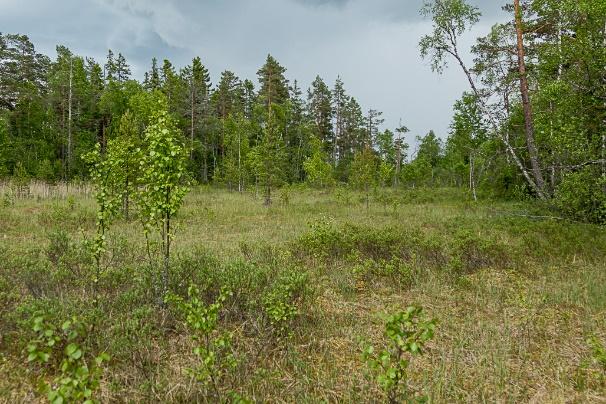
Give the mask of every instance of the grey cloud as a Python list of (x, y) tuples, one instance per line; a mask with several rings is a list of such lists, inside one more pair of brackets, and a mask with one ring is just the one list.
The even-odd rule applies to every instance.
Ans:
[(327, 5), (334, 6), (342, 6), (348, 3), (351, 0), (295, 0), (298, 2), (305, 5), (314, 6), (323, 6)]

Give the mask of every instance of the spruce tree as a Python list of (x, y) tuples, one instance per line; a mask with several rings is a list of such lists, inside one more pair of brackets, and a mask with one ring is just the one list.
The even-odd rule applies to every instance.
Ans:
[(333, 158), (335, 154), (334, 152), (336, 145), (332, 122), (333, 113), (332, 104), (332, 95), (328, 87), (319, 75), (312, 83), (311, 87), (308, 91), (308, 99), (307, 103), (309, 120), (313, 123), (314, 135), (322, 142), (324, 151), (331, 157), (331, 163), (334, 163)]

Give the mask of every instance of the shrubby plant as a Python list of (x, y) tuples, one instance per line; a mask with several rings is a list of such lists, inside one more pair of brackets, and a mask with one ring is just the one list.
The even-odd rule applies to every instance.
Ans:
[(373, 150), (369, 147), (365, 147), (362, 151), (356, 154), (352, 163), (350, 176), (352, 186), (357, 189), (363, 192), (365, 196), (366, 209), (369, 210), (370, 194), (371, 189), (376, 186), (378, 178), (378, 168), (379, 161)]
[(303, 167), (309, 184), (315, 187), (323, 188), (334, 185), (333, 168), (328, 161), (328, 157), (322, 148), (322, 143), (318, 138), (314, 137), (310, 140), (311, 152), (311, 156), (306, 159), (303, 163)]
[(91, 404), (95, 402), (94, 393), (99, 387), (99, 383), (103, 372), (102, 364), (109, 360), (109, 356), (103, 353), (93, 359), (92, 363), (87, 362), (81, 343), (85, 336), (86, 328), (76, 317), (66, 321), (58, 328), (52, 324), (42, 315), (38, 315), (33, 318), (32, 329), (36, 336), (29, 343), (27, 347), (27, 363), (36, 363), (41, 366), (49, 368), (59, 374), (50, 382), (45, 382), (44, 389), (50, 402), (54, 404), (73, 402), (80, 402)]
[(390, 403), (405, 402), (423, 402), (427, 399), (414, 393), (408, 384), (408, 375), (407, 370), (414, 357), (423, 354), (426, 343), (433, 338), (436, 324), (436, 320), (426, 320), (423, 315), (423, 310), (419, 307), (411, 306), (404, 310), (389, 316), (386, 323), (384, 334), (388, 341), (387, 347), (377, 352), (371, 344), (363, 350), (363, 359), (374, 375), (378, 384), (385, 393)]
[(220, 313), (224, 303), (232, 293), (223, 288), (214, 303), (206, 304), (201, 298), (200, 290), (195, 286), (191, 285), (188, 290), (188, 298), (184, 299), (174, 294), (167, 295), (167, 302), (171, 303), (182, 318), (192, 334), (192, 338), (196, 345), (193, 352), (199, 358), (199, 364), (194, 368), (188, 369), (188, 373), (212, 392), (217, 400), (223, 400), (222, 384), (225, 377), (237, 367), (237, 361), (232, 349), (232, 334), (227, 332), (220, 332), (218, 328)]
[(596, 336), (592, 336), (586, 341), (591, 349), (592, 354), (592, 358), (595, 363), (598, 364), (602, 371), (606, 374), (606, 349), (603, 343)]
[(280, 338), (288, 338), (292, 336), (292, 331), (291, 327), (292, 323), (300, 311), (299, 300), (302, 294), (305, 294), (305, 286), (308, 280), (307, 274), (293, 271), (288, 271), (281, 276), (271, 288), (265, 294), (263, 298), (263, 303), (264, 309), (274, 333)]

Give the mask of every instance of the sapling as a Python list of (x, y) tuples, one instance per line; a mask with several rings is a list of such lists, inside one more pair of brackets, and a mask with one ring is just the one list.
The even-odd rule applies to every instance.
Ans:
[(367, 211), (369, 208), (370, 189), (376, 185), (378, 174), (378, 160), (373, 150), (368, 145), (364, 150), (356, 154), (352, 163), (350, 177), (352, 185), (359, 190), (363, 191), (365, 195), (366, 207)]
[(113, 155), (107, 153), (104, 157), (100, 152), (100, 147), (97, 143), (94, 149), (83, 157), (90, 166), (90, 177), (95, 189), (95, 196), (98, 206), (96, 218), (96, 231), (95, 236), (92, 242), (92, 253), (95, 263), (95, 272), (93, 280), (94, 300), (96, 306), (98, 303), (98, 285), (102, 270), (102, 256), (105, 251), (106, 241), (106, 234), (112, 220), (120, 207), (121, 192), (119, 188), (121, 184), (117, 184), (118, 179), (115, 174), (117, 165), (116, 160)]
[(237, 363), (231, 347), (232, 337), (230, 333), (218, 333), (219, 315), (224, 303), (231, 293), (223, 288), (214, 303), (206, 304), (200, 297), (200, 290), (192, 284), (188, 289), (188, 300), (172, 294), (167, 294), (166, 300), (173, 305), (181, 316), (192, 333), (192, 338), (195, 343), (194, 354), (200, 359), (200, 364), (194, 368), (188, 369), (188, 373), (199, 382), (211, 390), (217, 400), (221, 401), (221, 386), (225, 375), (236, 367)]
[(333, 177), (333, 168), (328, 161), (327, 153), (323, 150), (321, 141), (316, 137), (312, 137), (310, 142), (312, 153), (303, 163), (304, 170), (307, 177), (307, 181), (310, 185), (322, 188), (333, 185), (335, 181)]
[(139, 123), (135, 115), (128, 111), (121, 117), (119, 128), (119, 136), (108, 143), (108, 153), (111, 157), (117, 169), (114, 175), (118, 176), (117, 180), (121, 183), (121, 195), (123, 212), (126, 220), (130, 220), (130, 202), (132, 194), (136, 188), (137, 166), (138, 161), (137, 144), (140, 143), (138, 126), (139, 128)]
[(146, 129), (144, 141), (146, 148), (141, 153), (139, 164), (140, 174), (138, 180), (139, 189), (137, 199), (148, 247), (148, 256), (152, 262), (152, 258), (149, 252), (150, 235), (155, 230), (159, 232), (161, 239), (162, 260), (160, 305), (164, 303), (162, 297), (167, 294), (168, 288), (171, 245), (174, 234), (173, 218), (179, 209), (188, 190), (186, 183), (186, 170), (187, 152), (182, 143), (182, 136), (174, 120), (168, 113), (164, 104), (159, 102), (156, 109), (152, 114), (149, 125)]
[(434, 335), (436, 320), (426, 320), (422, 314), (423, 310), (419, 307), (411, 306), (405, 310), (389, 316), (386, 323), (384, 333), (388, 340), (388, 346), (377, 353), (372, 345), (366, 347), (363, 353), (363, 358), (375, 375), (378, 383), (385, 392), (390, 403), (418, 401), (424, 401), (424, 397), (415, 397), (407, 385), (408, 379), (407, 370), (413, 357), (422, 354), (426, 342), (432, 339)]

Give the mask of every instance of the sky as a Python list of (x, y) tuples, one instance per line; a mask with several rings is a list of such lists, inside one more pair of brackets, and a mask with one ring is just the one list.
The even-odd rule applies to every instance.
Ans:
[[(414, 145), (414, 136), (423, 135), (432, 129), (443, 139), (447, 136), (454, 103), (467, 88), (468, 84), (459, 68), (453, 64), (441, 76), (432, 72), (428, 63), (420, 58), (418, 40), (431, 31), (431, 22), (418, 15), (424, 0), (0, 0), (0, 32), (27, 34), (39, 52), (54, 57), (56, 44), (66, 45), (77, 55), (93, 57), (103, 63), (108, 49), (122, 53), (130, 64), (135, 78), (142, 78), (154, 56), (161, 60), (167, 58), (177, 67), (188, 65), (193, 57), (199, 56), (210, 71), (215, 84), (223, 70), (232, 70), (242, 79), (249, 78), (256, 82), (256, 73), (270, 53), (287, 69), (286, 76), (291, 82), (296, 79), (305, 90), (318, 74), (332, 87), (338, 75), (344, 81), (347, 92), (359, 101), (365, 111), (372, 108), (383, 112), (384, 128), (393, 129), (402, 123), (411, 130), (407, 140)], [(508, 18), (500, 9), (505, 0), (470, 0), (483, 14), (481, 21), (461, 39), (461, 47), (469, 64), (473, 59), (468, 51), (476, 38), (487, 33), (492, 25)]]

